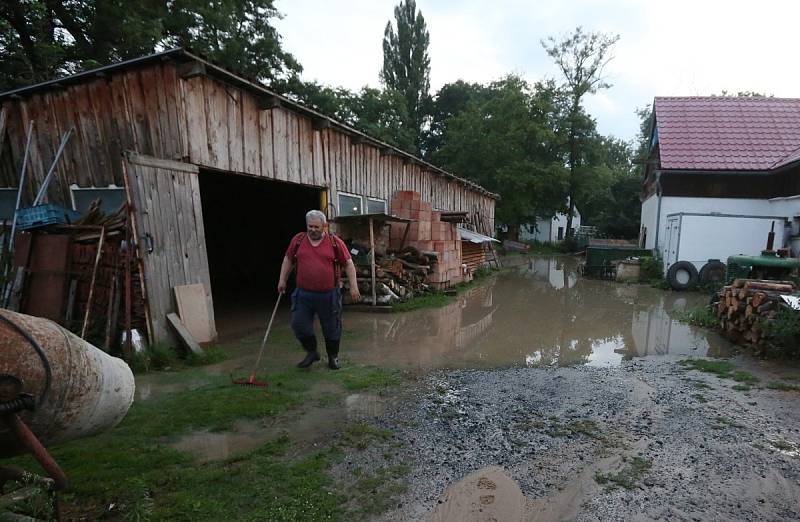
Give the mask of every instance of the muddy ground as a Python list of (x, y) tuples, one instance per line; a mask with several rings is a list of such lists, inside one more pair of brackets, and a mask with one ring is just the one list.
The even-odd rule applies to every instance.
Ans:
[[(392, 432), (390, 439), (350, 452), (334, 471), (341, 483), (352, 482), (352, 477), (379, 474), (401, 461), (408, 473), (398, 478), (394, 496), (375, 488), (388, 511), (367, 516), (376, 520), (694, 520), (797, 520), (800, 512), (800, 415), (797, 393), (768, 389), (734, 390), (735, 381), (687, 369), (671, 360), (635, 360), (613, 368), (590, 367), (439, 371), (430, 375), (394, 410), (369, 424)], [(496, 466), (514, 481), (499, 486), (491, 467)], [(766, 370), (751, 367), (766, 380), (775, 377)], [(470, 484), (455, 484), (474, 473)], [(515, 482), (524, 498), (513, 492)]]
[[(401, 314), (346, 314), (342, 356), (345, 369), (380, 368), (405, 374), (402, 386), (342, 393), (322, 386), (331, 376), (321, 363), (300, 379), (308, 389), (301, 406), (267, 419), (238, 420), (231, 431), (195, 430), (177, 439), (173, 447), (193, 456), (197, 467), (241, 460), (283, 433), (292, 441), (291, 458), (322, 452), (331, 456), (330, 485), (342, 519), (399, 521), (622, 520), (799, 520), (800, 511), (800, 366), (757, 361), (742, 354), (722, 363), (736, 366), (720, 376), (692, 369), (681, 361), (731, 357), (738, 350), (715, 333), (680, 322), (682, 312), (706, 304), (705, 294), (667, 292), (644, 285), (624, 285), (580, 278), (572, 258), (520, 258), (516, 264), (463, 293), (444, 307)], [(260, 340), (267, 305), (224, 325), (232, 341), (230, 359), (177, 382), (146, 376), (137, 379), (138, 402), (211, 384), (218, 375), (247, 374)], [(289, 310), (280, 311), (264, 365), (272, 371), (294, 372), (300, 354), (288, 328)]]

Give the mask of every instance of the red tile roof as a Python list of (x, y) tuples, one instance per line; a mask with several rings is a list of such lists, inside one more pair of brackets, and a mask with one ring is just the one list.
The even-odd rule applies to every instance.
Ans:
[(748, 97), (656, 97), (654, 103), (659, 146), (661, 167), (665, 169), (714, 170), (770, 170), (800, 160), (800, 99)]

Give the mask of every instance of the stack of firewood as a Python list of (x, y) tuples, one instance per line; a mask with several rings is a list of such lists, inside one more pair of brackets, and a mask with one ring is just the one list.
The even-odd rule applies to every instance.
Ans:
[(758, 345), (762, 338), (762, 330), (763, 320), (775, 319), (779, 307), (783, 306), (783, 301), (780, 296), (795, 293), (795, 284), (791, 281), (781, 281), (750, 279), (735, 279), (731, 285), (723, 287), (719, 294), (719, 300), (716, 306), (716, 313), (723, 334), (733, 341), (739, 343), (745, 342), (754, 345)]
[[(432, 290), (426, 282), (427, 276), (436, 260), (436, 252), (422, 254), (413, 248), (409, 248), (400, 253), (376, 257), (375, 275), (376, 279), (376, 298), (377, 304), (390, 304), (404, 301)], [(371, 269), (369, 264), (356, 263), (356, 269), (359, 288), (362, 298), (361, 303), (371, 303), (372, 286)], [(349, 296), (345, 295), (344, 300), (346, 304), (350, 304)], [(349, 282), (345, 281), (345, 287), (349, 288)]]

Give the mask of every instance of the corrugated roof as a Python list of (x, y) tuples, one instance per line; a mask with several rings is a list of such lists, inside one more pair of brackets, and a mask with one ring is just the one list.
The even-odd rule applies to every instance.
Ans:
[(713, 170), (770, 170), (800, 160), (800, 99), (753, 97), (656, 97), (654, 103), (661, 165), (662, 169)]
[(500, 242), (497, 239), (472, 231), (466, 229), (461, 227), (457, 227), (458, 232), (461, 240), (467, 241), (478, 244), (486, 242)]

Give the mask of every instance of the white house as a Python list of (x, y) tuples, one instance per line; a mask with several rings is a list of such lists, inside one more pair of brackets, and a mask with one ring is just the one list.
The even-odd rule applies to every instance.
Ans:
[[(537, 218), (535, 225), (531, 224), (521, 225), (519, 236), (521, 241), (537, 241), (545, 243), (553, 243), (563, 241), (567, 234), (566, 230), (567, 224), (567, 216), (563, 213), (558, 213), (550, 218)], [(575, 207), (572, 224), (574, 230), (577, 230), (581, 225), (581, 216), (579, 210)]]
[(758, 97), (657, 97), (654, 101), (649, 153), (643, 182), (640, 239), (642, 247), (655, 250), (663, 259), (665, 272), (680, 262), (690, 276), (704, 278), (704, 268), (710, 268), (709, 260), (717, 259), (724, 263), (729, 255), (757, 255), (766, 248), (769, 230), (775, 230), (775, 249), (788, 248), (797, 257), (800, 247), (800, 100)]

